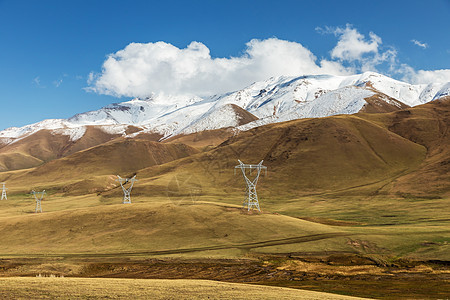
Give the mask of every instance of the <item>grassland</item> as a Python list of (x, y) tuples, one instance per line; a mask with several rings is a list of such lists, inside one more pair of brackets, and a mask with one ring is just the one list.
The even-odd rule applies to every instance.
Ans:
[(124, 279), (84, 278), (14, 278), (0, 278), (0, 298), (5, 299), (121, 299), (238, 299), (301, 299), (305, 300), (336, 299), (362, 299), (360, 298), (310, 291), (277, 287), (273, 287), (200, 280)]
[[(41, 273), (78, 277), (100, 277), (170, 279), (209, 279), (283, 286), (386, 299), (445, 298), (449, 293), (450, 229), (450, 211), (448, 106), (435, 104), (389, 114), (341, 116), (310, 120), (300, 120), (256, 128), (233, 136), (227, 130), (180, 137), (159, 144), (145, 139), (124, 140), (120, 138), (32, 168), (0, 173), (0, 182), (7, 181), (9, 199), (0, 201), (0, 276), (35, 276)], [(244, 195), (244, 184), (240, 174), (232, 175), (238, 157), (246, 162), (257, 162), (263, 158), (270, 172), (259, 179), (258, 190), (262, 212), (249, 212), (241, 208)], [(137, 174), (138, 181), (132, 191), (132, 204), (122, 204), (122, 191), (115, 179), (115, 174), (128, 177)], [(32, 188), (49, 192), (42, 202), (43, 214), (34, 214), (34, 201), (28, 193)], [(192, 145), (176, 144), (181, 141)]]
[[(387, 225), (383, 214), (377, 215), (373, 206), (366, 211), (357, 208), (363, 202), (348, 201), (347, 205), (339, 201), (322, 201), (315, 205), (308, 201), (320, 201), (309, 196), (278, 207), (278, 212), (270, 211), (271, 201), (262, 202), (263, 213), (249, 212), (241, 209), (237, 198), (230, 205), (222, 199), (211, 196), (185, 197), (132, 197), (133, 204), (121, 204), (121, 198), (94, 194), (72, 197), (50, 194), (43, 200), (44, 213), (33, 214), (34, 202), (29, 195), (14, 195), (1, 203), (0, 230), (2, 241), (0, 257), (0, 276), (26, 276), (47, 275), (86, 277), (170, 278), (213, 279), (231, 282), (244, 282), (302, 288), (367, 297), (385, 298), (389, 295), (406, 299), (419, 295), (425, 299), (445, 295), (449, 272), (445, 265), (430, 263), (430, 261), (448, 261), (449, 224), (438, 219), (434, 222), (436, 208), (445, 211), (445, 199), (441, 199), (441, 206), (436, 206), (436, 200), (410, 201), (423, 210), (416, 216), (417, 206), (411, 206), (411, 212), (401, 211), (394, 215), (395, 205), (385, 205), (383, 209), (392, 211)], [(428, 281), (427, 288), (414, 289), (420, 281)], [(288, 207), (292, 216), (282, 214)], [(390, 293), (380, 293), (381, 286)], [(375, 203), (383, 203), (380, 198)]]
[[(248, 213), (240, 208), (238, 199), (232, 204), (224, 203), (223, 199), (210, 197), (186, 198), (148, 198), (136, 196), (131, 205), (120, 204), (121, 198), (104, 198), (95, 194), (75, 197), (62, 197), (49, 194), (42, 204), (45, 214), (34, 214), (34, 200), (17, 195), (2, 203), (0, 219), (0, 235), (3, 241), (0, 251), (0, 255), (63, 254), (127, 253), (131, 255), (144, 254), (150, 256), (175, 255), (192, 257), (196, 252), (209, 251), (212, 256), (226, 258), (244, 257), (250, 253), (276, 253), (340, 251), (395, 258), (408, 258), (420, 260), (450, 260), (449, 253), (450, 232), (449, 227), (450, 216), (445, 210), (448, 199), (434, 200), (412, 200), (408, 202), (378, 199), (357, 200), (348, 198), (328, 200), (309, 197), (277, 205), (268, 201), (262, 203), (263, 213)], [(365, 241), (372, 246), (363, 247), (351, 241)], [(436, 211), (442, 211), (441, 215), (436, 216)], [(367, 209), (361, 209), (365, 204)]]

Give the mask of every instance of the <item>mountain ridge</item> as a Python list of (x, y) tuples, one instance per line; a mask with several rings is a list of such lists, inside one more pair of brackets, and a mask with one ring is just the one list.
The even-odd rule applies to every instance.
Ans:
[(186, 135), (211, 130), (226, 129), (230, 134), (248, 130), (263, 125), (299, 119), (324, 117), (343, 114), (351, 114), (359, 112), (373, 113), (392, 112), (431, 101), (439, 97), (444, 97), (450, 93), (450, 84), (410, 85), (373, 72), (367, 72), (359, 75), (343, 76), (321, 75), (293, 77), (282, 76), (255, 83), (241, 90), (205, 98), (190, 96), (153, 95), (145, 99), (137, 99), (108, 105), (98, 110), (77, 114), (68, 119), (50, 119), (18, 128), (9, 128), (0, 132), (0, 170), (12, 170), (33, 167), (54, 159), (110, 141), (119, 137), (133, 138), (137, 137), (153, 141), (173, 140), (175, 136)]
[[(195, 96), (187, 96), (153, 95), (146, 99), (134, 99), (120, 103), (110, 104), (98, 110), (83, 113), (79, 113), (68, 119), (50, 119), (18, 128), (14, 127), (0, 131), (0, 141), (4, 144), (8, 144), (22, 137), (44, 129), (52, 130), (56, 134), (68, 135), (73, 140), (80, 138), (84, 133), (85, 126), (93, 125), (102, 126), (104, 130), (124, 135), (124, 125), (131, 125), (136, 126), (147, 132), (159, 133), (166, 137), (182, 133), (196, 132), (208, 129), (217, 129), (225, 127), (243, 125), (231, 122), (225, 124), (208, 122), (205, 127), (191, 128), (190, 124), (199, 123), (203, 116), (209, 111), (222, 109), (224, 105), (233, 104), (238, 106), (260, 119), (273, 117), (280, 117), (281, 122), (286, 120), (286, 114), (293, 114), (301, 118), (329, 116), (339, 113), (350, 114), (358, 112), (364, 104), (364, 99), (380, 93), (409, 106), (419, 105), (450, 94), (450, 83), (442, 84), (414, 85), (395, 80), (386, 76), (371, 72), (367, 72), (362, 74), (346, 76), (317, 75), (294, 77), (282, 76), (255, 83), (241, 90), (220, 95), (203, 98)], [(349, 92), (354, 93), (352, 101), (357, 105), (339, 110), (334, 107), (340, 98), (348, 97)], [(320, 112), (318, 106), (328, 106), (328, 111)], [(328, 93), (329, 100), (322, 100)], [(322, 101), (320, 105), (314, 103)], [(279, 120), (275, 118), (271, 121)]]

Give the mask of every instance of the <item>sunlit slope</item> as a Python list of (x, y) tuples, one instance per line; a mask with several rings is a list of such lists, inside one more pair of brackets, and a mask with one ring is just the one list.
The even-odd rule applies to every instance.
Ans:
[(169, 299), (173, 298), (190, 299), (289, 299), (316, 300), (363, 299), (355, 297), (312, 291), (286, 288), (223, 282), (204, 280), (194, 280), (146, 279), (91, 278), (35, 278), (17, 277), (15, 278), (4, 278), (0, 283), (0, 296), (5, 299), (21, 299), (38, 298), (45, 294), (47, 298), (56, 299), (78, 298), (99, 299), (109, 298), (118, 299)]
[(16, 152), (10, 153), (0, 153), (0, 169), (4, 171), (7, 170), (17, 170), (29, 168), (37, 166), (43, 163), (42, 160), (32, 156), (28, 154)]
[[(209, 150), (209, 149), (217, 146), (226, 140), (234, 135), (233, 129), (227, 128), (221, 128), (223, 129), (209, 130), (195, 133), (178, 135), (164, 140), (161, 142), (166, 143), (183, 143), (190, 146), (203, 150)], [(139, 137), (142, 135), (138, 135)]]
[[(121, 204), (121, 198), (114, 198), (114, 201), (106, 201), (100, 197), (66, 197), (58, 198), (49, 196), (45, 198), (42, 205), (44, 213), (32, 214), (34, 207), (33, 201), (16, 200), (7, 204), (11, 207), (1, 211), (0, 222), (0, 235), (2, 239), (0, 254), (4, 257), (31, 257), (48, 255), (70, 257), (100, 257), (104, 256), (131, 257), (238, 258), (253, 258), (263, 254), (305, 253), (318, 256), (331, 253), (352, 254), (382, 259), (391, 256), (431, 260), (448, 260), (448, 222), (400, 225), (368, 226), (355, 226), (350, 223), (335, 221), (333, 226), (268, 212), (258, 213), (249, 213), (238, 206), (226, 204), (226, 199), (216, 198), (214, 202), (193, 201), (187, 198), (182, 201), (172, 198), (145, 198), (139, 195), (133, 198), (134, 204)], [(263, 208), (267, 205), (264, 201)]]
[(176, 172), (195, 174), (204, 188), (227, 193), (233, 192), (232, 187), (238, 187), (242, 184), (240, 176), (232, 176), (232, 171), (239, 158), (246, 163), (257, 163), (262, 159), (269, 170), (269, 175), (261, 180), (260, 191), (273, 198), (283, 194), (292, 197), (332, 192), (341, 192), (354, 195), (391, 195), (429, 197), (440, 197), (450, 194), (450, 138), (448, 129), (450, 122), (450, 98), (447, 97), (427, 104), (396, 112), (381, 114), (368, 114), (362, 113), (350, 116), (338, 116), (316, 119), (306, 119), (264, 126), (245, 132), (241, 132), (211, 151), (182, 160), (173, 165), (169, 164), (164, 168), (153, 168), (140, 172), (140, 176), (158, 176), (159, 181), (166, 173), (171, 177)]
[(415, 169), (424, 160), (426, 153), (425, 147), (408, 140), (375, 123), (356, 116), (339, 116), (316, 119), (306, 119), (259, 127), (246, 132), (242, 132), (223, 143), (215, 149), (160, 166), (148, 168), (137, 173), (140, 178), (153, 178), (151, 185), (167, 185), (174, 177), (188, 174), (200, 184), (207, 193), (229, 194), (235, 192), (241, 192), (243, 185), (241, 175), (233, 176), (233, 170), (239, 159), (246, 163), (257, 163), (262, 160), (268, 168), (268, 176), (261, 179), (259, 189), (266, 197), (297, 196), (350, 189), (384, 182)]
[(197, 153), (198, 150), (183, 144), (164, 144), (145, 140), (120, 138), (104, 144), (78, 152), (63, 158), (54, 160), (28, 171), (18, 172), (7, 172), (0, 174), (1, 179), (7, 182), (12, 191), (21, 192), (27, 192), (33, 187), (47, 188), (62, 192), (92, 193), (94, 189), (100, 190), (111, 187), (110, 177), (117, 174), (125, 176), (149, 166), (161, 164)]
[[(0, 235), (2, 239), (0, 254), (6, 255), (73, 254), (103, 254), (112, 253), (119, 254), (156, 255), (186, 254), (204, 251), (215, 251), (225, 256), (244, 255), (253, 249), (274, 245), (332, 238), (346, 233), (325, 225), (280, 215), (268, 214), (247, 214), (234, 206), (209, 203), (200, 203), (179, 205), (167, 202), (123, 205), (122, 204), (72, 210), (67, 210), (0, 218)], [(298, 241), (291, 238), (303, 238)]]
[[(34, 167), (46, 162), (69, 155), (76, 152), (95, 146), (102, 144), (120, 136), (119, 134), (110, 134), (99, 128), (94, 126), (86, 126), (86, 130), (79, 139), (72, 140), (70, 136), (60, 134), (44, 129), (23, 138), (11, 144), (6, 145), (0, 148), (0, 167), (4, 170), (13, 170)], [(131, 125), (129, 129), (132, 133), (133, 129)]]
[(417, 170), (408, 174), (396, 180), (391, 190), (396, 193), (429, 196), (450, 195), (450, 97), (446, 97), (415, 108), (382, 116), (380, 116), (391, 131), (427, 148), (427, 153), (426, 158)]
[(113, 141), (47, 163), (32, 170), (19, 173), (4, 172), (0, 174), (0, 181), (7, 181), (12, 190), (25, 191), (31, 186), (47, 187), (58, 192), (77, 194), (99, 192), (106, 197), (120, 196), (121, 191), (115, 188), (112, 176), (119, 174), (126, 176), (137, 173), (139, 181), (135, 191), (141, 195), (152, 196), (167, 195), (168, 186), (179, 179), (190, 182), (203, 195), (237, 197), (242, 194), (243, 182), (240, 174), (234, 175), (233, 171), (238, 159), (246, 163), (257, 163), (262, 160), (268, 168), (268, 176), (261, 179), (257, 190), (269, 198), (291, 198), (328, 193), (343, 193), (347, 195), (427, 195), (438, 196), (448, 194), (450, 177), (448, 160), (450, 159), (448, 130), (449, 118), (449, 101), (444, 99), (424, 105), (392, 113), (343, 115), (316, 119), (303, 119), (258, 127), (248, 131), (240, 132), (208, 151), (204, 148), (216, 144), (229, 133), (214, 131), (174, 138), (196, 147), (178, 143), (159, 143), (137, 138), (131, 139), (118, 138)]

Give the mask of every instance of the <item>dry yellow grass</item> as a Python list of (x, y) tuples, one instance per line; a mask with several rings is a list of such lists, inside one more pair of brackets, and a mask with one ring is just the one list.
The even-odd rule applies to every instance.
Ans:
[(0, 298), (5, 299), (304, 299), (312, 300), (331, 299), (364, 299), (354, 297), (318, 292), (285, 288), (232, 283), (228, 283), (205, 280), (175, 280), (153, 279), (115, 279), (93, 278), (73, 278), (35, 277), (0, 278)]
[[(342, 233), (338, 228), (280, 215), (268, 214), (248, 214), (237, 206), (212, 203), (182, 203), (178, 204), (168, 201), (160, 202), (108, 205), (68, 210), (64, 208), (67, 203), (60, 203), (62, 210), (37, 214), (28, 214), (0, 218), (0, 235), (2, 239), (0, 254), (21, 255), (47, 254), (102, 253), (144, 253), (148, 255), (187, 253), (215, 250), (225, 255), (235, 248), (244, 250), (277, 244), (277, 240), (286, 240), (286, 243), (293, 243), (288, 239), (306, 237), (319, 238), (333, 237)], [(53, 206), (49, 203), (44, 209)]]
[[(447, 205), (449, 199), (404, 202), (386, 199), (368, 200), (335, 199), (328, 201), (312, 198), (298, 199), (294, 202), (284, 201), (283, 207), (275, 201), (268, 202), (264, 199), (262, 203), (263, 213), (248, 214), (237, 205), (228, 204), (232, 199), (211, 196), (192, 199), (188, 197), (182, 198), (132, 196), (132, 205), (123, 205), (120, 197), (104, 197), (92, 195), (65, 197), (47, 194), (42, 204), (44, 214), (34, 214), (34, 200), (29, 195), (13, 196), (8, 200), (0, 201), (0, 235), (2, 239), (0, 255), (13, 256), (28, 256), (48, 254), (83, 254), (148, 256), (152, 257), (223, 258), (249, 257), (255, 253), (285, 253), (300, 252), (321, 253), (325, 251), (342, 251), (348, 253), (374, 254), (432, 260), (448, 260), (449, 235)], [(332, 215), (338, 219), (366, 220), (381, 225), (353, 225), (326, 219), (318, 221), (336, 225), (327, 225), (274, 213), (275, 209), (285, 214)], [(387, 225), (382, 223), (394, 221), (399, 224)], [(359, 245), (361, 240), (370, 246)]]
[[(164, 251), (169, 255), (180, 249), (197, 249), (197, 254), (212, 251), (226, 257), (244, 256), (252, 252), (281, 253), (318, 251), (341, 251), (447, 260), (449, 240), (449, 198), (440, 194), (436, 197), (421, 198), (390, 194), (391, 189), (410, 182), (404, 174), (418, 174), (417, 170), (434, 170), (430, 176), (422, 176), (440, 184), (442, 194), (448, 189), (448, 141), (447, 120), (430, 105), (390, 114), (341, 116), (318, 119), (306, 119), (260, 127), (237, 135), (211, 151), (203, 152), (181, 144), (164, 144), (140, 140), (116, 140), (48, 163), (33, 169), (0, 173), (0, 181), (6, 181), (11, 195), (8, 201), (0, 202), (0, 235), (4, 243), (0, 247), (0, 254), (87, 253), (151, 252)], [(263, 211), (281, 214), (244, 215), (236, 208), (244, 199), (244, 184), (241, 176), (232, 176), (237, 157), (246, 162), (257, 162), (262, 158), (269, 168), (269, 175), (261, 179), (258, 189)], [(133, 205), (126, 207), (121, 204), (122, 191), (114, 180), (116, 172), (126, 176), (137, 172), (138, 180), (132, 192)], [(43, 202), (44, 215), (33, 215), (34, 201), (27, 194), (32, 188), (46, 189), (49, 193)], [(342, 220), (362, 226), (328, 226), (291, 217), (307, 217), (333, 224), (334, 220)], [(265, 242), (325, 233), (326, 238), (309, 242), (302, 239), (275, 244)], [(197, 202), (191, 202), (191, 189), (198, 190)], [(184, 137), (194, 143), (202, 139), (198, 136)], [(368, 249), (357, 246), (365, 243), (372, 245)], [(204, 142), (211, 139), (207, 137), (198, 146), (208, 146)], [(405, 234), (405, 223), (412, 229)], [(337, 232), (345, 235), (328, 235)]]

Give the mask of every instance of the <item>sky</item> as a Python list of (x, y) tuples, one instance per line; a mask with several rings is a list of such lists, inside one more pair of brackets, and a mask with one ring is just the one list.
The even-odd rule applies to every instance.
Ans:
[(280, 75), (297, 76), (312, 74), (326, 74), (341, 75), (373, 71), (415, 84), (450, 81), (450, 0), (416, 1), (290, 1), (243, 0), (139, 1), (89, 0), (41, 1), (0, 0), (0, 95), (1, 107), (0, 130), (13, 126), (18, 127), (51, 118), (68, 118), (77, 113), (98, 109), (111, 103), (126, 101), (136, 97), (144, 98), (157, 93), (206, 96), (240, 89), (253, 82)]

